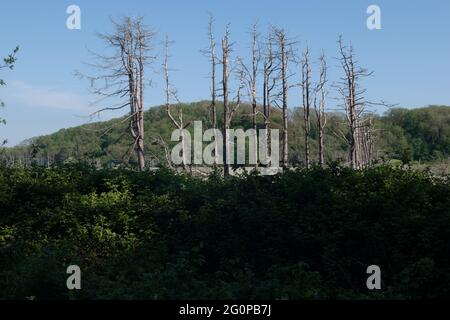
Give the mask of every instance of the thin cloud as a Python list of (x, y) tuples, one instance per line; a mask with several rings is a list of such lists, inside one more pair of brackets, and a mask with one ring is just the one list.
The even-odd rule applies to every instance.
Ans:
[(21, 81), (14, 81), (9, 83), (7, 92), (3, 96), (3, 100), (9, 104), (23, 107), (44, 108), (51, 108), (64, 110), (83, 111), (89, 111), (89, 103), (87, 97), (76, 93), (49, 87), (32, 85)]

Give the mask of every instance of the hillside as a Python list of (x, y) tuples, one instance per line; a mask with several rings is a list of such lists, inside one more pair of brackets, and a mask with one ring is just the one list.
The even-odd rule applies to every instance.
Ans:
[[(33, 138), (19, 146), (2, 150), (1, 157), (2, 162), (10, 164), (19, 163), (45, 165), (80, 160), (89, 160), (100, 166), (111, 166), (126, 163), (130, 140), (125, 117), (105, 122), (99, 122), (62, 130), (50, 135)], [(376, 152), (380, 160), (399, 160), (405, 163), (434, 163), (447, 161), (450, 155), (450, 106), (431, 106), (426, 108), (410, 109), (395, 108), (381, 116), (376, 116), (374, 123), (376, 132)], [(165, 143), (168, 151), (175, 144), (169, 140), (174, 128), (167, 117), (164, 106), (149, 108), (145, 115), (146, 142), (146, 157), (149, 165), (165, 164)], [(325, 135), (326, 160), (344, 162), (347, 158), (347, 143), (335, 133), (339, 131), (347, 133), (343, 115), (338, 113), (329, 113)], [(303, 117), (301, 109), (291, 109), (289, 128), (290, 158), (291, 163), (301, 165), (303, 158)], [(190, 121), (203, 121), (204, 129), (209, 127), (208, 100), (183, 105), (183, 113), (186, 123)], [(232, 128), (251, 128), (250, 107), (244, 105), (233, 120)], [(312, 129), (311, 155), (316, 160), (318, 131), (313, 118)], [(279, 110), (273, 110), (272, 127), (281, 129), (281, 119)], [(131, 154), (128, 164), (135, 164), (134, 154)], [(219, 126), (221, 117), (219, 104)], [(259, 127), (263, 127), (262, 119)]]

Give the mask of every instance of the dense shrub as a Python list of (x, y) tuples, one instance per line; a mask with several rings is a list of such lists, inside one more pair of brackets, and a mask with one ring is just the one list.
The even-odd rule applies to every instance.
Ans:
[[(51, 168), (0, 168), (0, 298), (73, 299), (309, 299), (343, 299), (380, 298), (397, 299), (450, 297), (450, 183), (444, 179), (436, 180), (423, 173), (383, 167), (357, 171), (339, 167), (294, 171), (271, 177), (251, 175), (223, 179), (214, 175), (207, 180), (174, 174), (166, 170), (140, 173), (124, 170), (99, 170), (79, 165)], [(73, 292), (66, 289), (66, 267), (72, 264), (80, 265), (82, 272), (82, 291)], [(382, 269), (382, 291), (370, 292), (366, 286), (366, 267), (376, 264)]]

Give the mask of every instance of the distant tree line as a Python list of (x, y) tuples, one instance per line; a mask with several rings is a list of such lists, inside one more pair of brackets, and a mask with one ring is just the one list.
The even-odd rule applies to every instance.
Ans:
[[(68, 129), (63, 129), (51, 135), (39, 137), (29, 140), (14, 148), (4, 148), (0, 156), (2, 163), (12, 165), (30, 165), (34, 163), (43, 166), (49, 166), (77, 161), (88, 161), (100, 167), (138, 166), (137, 158), (132, 156), (126, 166), (122, 161), (122, 155), (129, 150), (128, 139), (122, 136), (127, 124), (122, 123), (109, 131), (106, 136), (101, 133), (119, 120), (113, 120), (108, 122), (96, 123)], [(428, 108), (408, 109), (395, 108), (382, 115), (374, 115), (372, 124), (377, 131), (377, 138), (374, 142), (374, 151), (375, 162), (397, 160), (403, 164), (428, 163), (447, 160), (450, 156), (450, 106), (433, 106)], [(167, 115), (165, 106), (151, 108), (145, 114), (145, 143), (148, 147), (145, 154), (148, 166), (170, 166), (167, 152), (175, 145), (170, 140), (173, 125)], [(341, 131), (348, 136), (345, 114), (336, 112), (326, 112), (327, 125), (323, 132), (327, 147), (323, 152), (324, 163), (337, 162), (348, 163), (348, 144), (334, 133)], [(293, 166), (306, 166), (304, 156), (305, 144), (303, 107), (291, 109), (289, 115), (290, 137), (289, 150), (290, 148), (289, 161)], [(185, 124), (195, 120), (209, 121), (210, 101), (183, 104), (183, 120)], [(310, 134), (311, 163), (320, 163), (320, 131), (316, 114), (312, 112)], [(247, 114), (251, 111), (251, 105), (243, 104), (242, 109), (238, 111), (232, 123), (235, 128), (249, 129), (253, 126)], [(280, 110), (273, 109), (271, 117), (271, 127), (282, 129), (282, 115)], [(222, 117), (221, 102), (217, 102), (217, 115)], [(259, 119), (257, 125), (264, 128), (265, 120)], [(177, 102), (172, 108), (177, 111), (180, 107)]]

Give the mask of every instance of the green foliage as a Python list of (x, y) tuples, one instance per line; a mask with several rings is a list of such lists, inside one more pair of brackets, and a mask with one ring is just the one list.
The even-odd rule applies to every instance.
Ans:
[[(17, 60), (16, 56), (19, 50), (19, 47), (16, 47), (11, 54), (10, 54), (5, 58), (3, 60), (3, 64), (0, 64), (0, 69), (7, 68), (11, 70), (14, 68), (14, 65)], [(4, 80), (0, 78), (0, 87), (6, 85), (6, 84)], [(4, 107), (4, 104), (0, 99), (0, 106)]]
[[(17, 60), (16, 55), (19, 51), (19, 47), (16, 47), (11, 54), (10, 54), (5, 58), (3, 60), (3, 64), (0, 64), (0, 69), (6, 68), (10, 69), (14, 69), (14, 65)], [(0, 78), (0, 87), (5, 86), (6, 84), (4, 80)], [(6, 120), (0, 117), (0, 124), (6, 124)], [(0, 98), (0, 107), (4, 107), (4, 103)], [(6, 144), (6, 140), (1, 143), (1, 145), (2, 145)]]
[[(5, 163), (19, 163), (27, 165), (33, 163), (41, 165), (54, 164), (63, 164), (67, 162), (88, 161), (100, 167), (115, 167), (120, 166), (135, 167), (137, 162), (133, 152), (128, 163), (123, 161), (128, 151), (131, 139), (126, 122), (119, 123), (126, 118), (122, 118), (106, 122), (94, 123), (69, 129), (63, 129), (52, 135), (34, 138), (15, 148), (4, 149), (0, 159)], [(450, 157), (450, 107), (443, 106), (409, 110), (405, 109), (393, 109), (385, 115), (375, 117), (375, 148), (378, 158), (388, 160), (393, 159), (400, 160), (404, 164), (445, 162)], [(164, 140), (169, 151), (176, 143), (169, 140), (174, 129), (166, 114), (164, 106), (162, 106), (149, 109), (145, 115), (146, 136), (145, 134), (146, 156), (149, 166), (167, 165), (165, 151), (161, 144), (154, 142), (160, 137)], [(348, 160), (348, 144), (339, 133), (348, 134), (348, 129), (345, 123), (345, 116), (339, 113), (328, 113), (325, 131), (325, 160), (343, 163)], [(304, 156), (303, 110), (297, 108), (292, 110), (289, 121), (289, 149), (290, 163), (296, 166), (303, 164)], [(186, 124), (193, 121), (202, 121), (204, 130), (210, 127), (208, 108), (211, 103), (207, 101), (182, 105)], [(248, 116), (251, 112), (251, 106), (243, 104), (232, 123), (233, 128), (248, 129), (252, 126)], [(312, 117), (310, 147), (313, 161), (318, 161), (318, 130), (314, 113)], [(281, 130), (281, 115), (278, 109), (273, 110), (271, 122), (272, 128)], [(221, 107), (218, 103), (219, 128), (221, 125)], [(263, 120), (259, 118), (258, 128), (264, 128)], [(102, 134), (109, 128), (108, 134)], [(188, 130), (194, 130), (191, 125)]]
[[(0, 299), (24, 299), (31, 296), (40, 299), (327, 299), (380, 299), (450, 298), (450, 183), (448, 178), (434, 179), (423, 173), (383, 166), (359, 171), (332, 165), (327, 169), (298, 170), (271, 177), (251, 175), (223, 179), (215, 175), (206, 180), (175, 174), (168, 170), (138, 173), (130, 170), (97, 170), (88, 166), (77, 164), (51, 168), (0, 168)], [(375, 264), (382, 268), (383, 290), (373, 293), (366, 289), (366, 267)], [(80, 265), (82, 272), (82, 291), (70, 292), (66, 289), (66, 267), (72, 264)]]
[(450, 108), (446, 106), (430, 106), (432, 107), (408, 110), (402, 109), (393, 109), (388, 113), (382, 126), (387, 136), (387, 146), (390, 150), (393, 156), (408, 163), (414, 160), (428, 161), (437, 160), (441, 160), (449, 157), (450, 153)]

